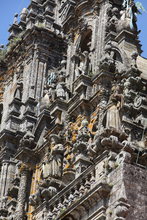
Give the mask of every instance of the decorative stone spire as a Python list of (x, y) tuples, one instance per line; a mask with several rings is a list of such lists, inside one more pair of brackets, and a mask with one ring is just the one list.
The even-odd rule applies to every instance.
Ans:
[(13, 23), (14, 24), (18, 25), (18, 15), (19, 14), (15, 13)]

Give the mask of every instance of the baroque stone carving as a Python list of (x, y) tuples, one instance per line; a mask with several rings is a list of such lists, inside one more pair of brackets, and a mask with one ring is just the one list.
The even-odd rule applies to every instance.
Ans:
[(60, 178), (62, 175), (63, 160), (63, 156), (64, 150), (65, 152), (63, 145), (59, 142), (61, 142), (61, 140), (59, 136), (55, 134), (52, 134), (50, 137), (51, 144), (50, 145), (50, 153), (49, 151), (46, 155), (46, 160), (43, 162), (42, 167), (42, 177), (45, 178), (49, 177)]
[(35, 143), (34, 138), (35, 138), (32, 132), (32, 125), (31, 125), (27, 127), (27, 129), (26, 133), (22, 139), (21, 138), (20, 145), (23, 149), (24, 148), (34, 149), (35, 145)]
[(111, 94), (110, 99), (108, 103), (106, 115), (106, 128), (112, 128), (110, 127), (117, 129), (115, 130), (120, 130), (121, 128), (121, 116), (120, 111), (122, 106), (123, 98), (121, 94), (120, 87), (120, 85), (119, 85), (117, 86), (115, 87), (117, 88), (112, 88), (115, 90), (112, 92), (112, 96)]
[(7, 50), (2, 46), (0, 50), (0, 98), (1, 102), (0, 121), (0, 219), (55, 220), (108, 219), (119, 220), (132, 219), (137, 220), (146, 218), (145, 197), (147, 189), (146, 185), (147, 147), (147, 113), (146, 86), (147, 82), (146, 71), (146, 60), (141, 56), (141, 47), (138, 36), (139, 32), (136, 25), (136, 15), (138, 8), (134, 0), (88, 1), (81, 1), (65, 0), (61, 1), (45, 0), (32, 0), (27, 9), (23, 9), (20, 15), (20, 21), (15, 14), (14, 24), (9, 28), (10, 36)]

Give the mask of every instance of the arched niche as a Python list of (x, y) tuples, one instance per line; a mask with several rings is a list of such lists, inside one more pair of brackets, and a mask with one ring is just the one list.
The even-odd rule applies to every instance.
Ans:
[(77, 40), (75, 45), (76, 51), (73, 61), (74, 61), (74, 80), (78, 78), (81, 75), (89, 75), (89, 74), (91, 70), (91, 46), (92, 34), (92, 30), (90, 29), (86, 29), (85, 31), (81, 32), (81, 33)]
[(113, 59), (117, 62), (123, 63), (122, 58), (120, 54), (117, 50), (114, 50), (114, 52)]
[(122, 72), (120, 71), (124, 69), (124, 65), (122, 56), (120, 52), (119, 50), (118, 52), (118, 50), (114, 48), (113, 51), (113, 57), (112, 57), (115, 62), (115, 71)]
[(127, 68), (128, 66), (129, 68), (128, 57), (125, 51), (119, 46), (117, 42), (113, 41), (109, 43), (106, 45), (111, 45), (111, 49), (113, 52), (113, 58), (116, 62), (117, 63), (121, 64), (122, 65)]
[(124, 57), (122, 51), (118, 48), (118, 44), (115, 43), (115, 42), (111, 42), (109, 43), (105, 46), (105, 50), (107, 58), (111, 61), (111, 65), (109, 69), (111, 73), (112, 72), (118, 72), (118, 73), (122, 71), (124, 68)]
[(92, 37), (92, 30), (90, 29), (88, 29), (82, 32), (81, 33), (78, 37), (76, 41), (75, 40), (75, 44), (76, 52), (80, 52), (78, 51), (82, 52), (86, 51), (90, 52), (90, 49)]
[(80, 44), (79, 47), (81, 51), (82, 52), (86, 51), (90, 52), (91, 43), (92, 37), (92, 31), (93, 30), (89, 29), (88, 30), (82, 33), (81, 38)]

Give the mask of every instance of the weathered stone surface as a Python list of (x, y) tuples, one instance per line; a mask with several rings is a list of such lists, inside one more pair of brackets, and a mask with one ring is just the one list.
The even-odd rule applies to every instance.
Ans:
[(129, 0), (75, 1), (32, 0), (28, 8), (22, 10), (19, 21), (18, 14), (15, 14), (13, 23), (9, 30), (10, 34), (8, 48), (0, 45), (0, 158), (0, 219), (35, 220), (146, 220), (147, 206), (147, 176), (146, 172), (147, 160), (147, 102), (146, 98), (147, 88), (147, 64), (146, 59), (141, 57), (141, 47), (138, 37), (138, 31), (136, 21), (136, 14), (138, 10), (134, 2)]

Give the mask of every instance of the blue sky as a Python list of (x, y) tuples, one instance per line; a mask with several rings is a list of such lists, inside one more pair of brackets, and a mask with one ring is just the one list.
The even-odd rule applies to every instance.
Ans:
[[(20, 13), (22, 8), (28, 6), (30, 2), (30, 0), (0, 0), (0, 44), (5, 44), (7, 43), (7, 39), (9, 35), (8, 31), (10, 23), (11, 24), (12, 24), (14, 15), (16, 13)], [(141, 31), (140, 36), (141, 44), (143, 45), (142, 48), (144, 52), (141, 55), (147, 58), (147, 12), (139, 16), (138, 17), (138, 27)], [(141, 1), (143, 5), (146, 10), (147, 11), (147, 0), (140, 0), (140, 3)]]

